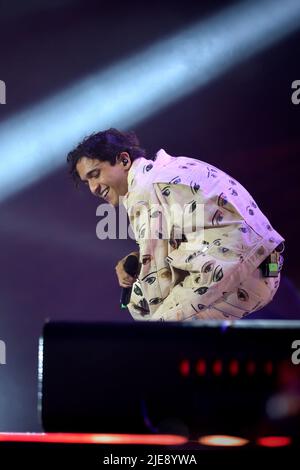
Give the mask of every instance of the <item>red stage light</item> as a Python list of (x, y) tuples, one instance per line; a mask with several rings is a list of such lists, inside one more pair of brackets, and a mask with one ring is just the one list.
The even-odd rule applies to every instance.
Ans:
[(190, 364), (188, 360), (185, 359), (180, 362), (179, 367), (180, 374), (183, 376), (188, 376), (190, 372)]
[(231, 361), (229, 365), (229, 371), (232, 376), (236, 376), (238, 374), (239, 370), (239, 365), (238, 361), (234, 359), (234, 360)]
[(174, 435), (156, 435), (122, 434), (100, 434), (68, 433), (0, 433), (0, 442), (34, 442), (47, 443), (70, 444), (108, 444), (159, 445), (183, 445), (188, 441), (186, 437)]
[(290, 437), (284, 436), (265, 436), (267, 437), (262, 437), (258, 439), (257, 440), (257, 444), (261, 446), (268, 447), (281, 447), (290, 445), (292, 441)]
[(222, 364), (221, 360), (216, 360), (213, 364), (212, 370), (213, 368), (213, 374), (216, 375), (221, 375), (222, 371)]
[(273, 365), (271, 361), (267, 361), (265, 364), (265, 372), (267, 375), (271, 375), (273, 371)]
[(256, 365), (254, 361), (250, 360), (247, 363), (246, 368), (246, 372), (247, 370), (248, 375), (253, 375), (255, 373), (256, 369)]
[(205, 375), (206, 371), (206, 361), (202, 359), (199, 359), (196, 364), (196, 373), (201, 376)]

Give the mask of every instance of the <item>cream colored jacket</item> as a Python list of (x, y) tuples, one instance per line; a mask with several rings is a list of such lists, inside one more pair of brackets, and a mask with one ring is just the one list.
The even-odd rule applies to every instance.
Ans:
[[(193, 158), (169, 156), (164, 150), (159, 150), (154, 161), (141, 158), (134, 161), (128, 175), (128, 192), (123, 200), (136, 240), (139, 245), (141, 269), (137, 281), (134, 285), (130, 303), (128, 307), (133, 318), (141, 320), (184, 320), (196, 317), (199, 312), (207, 310), (221, 299), (225, 299), (227, 294), (236, 290), (240, 283), (247, 279), (283, 239), (273, 228), (246, 189), (229, 175), (209, 164)], [(248, 311), (254, 310), (258, 307), (252, 303), (248, 307)], [(199, 219), (195, 219), (198, 213)]]

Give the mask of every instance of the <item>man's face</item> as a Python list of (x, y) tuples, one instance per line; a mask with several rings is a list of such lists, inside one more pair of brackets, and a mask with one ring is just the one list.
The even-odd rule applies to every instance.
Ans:
[(113, 167), (108, 161), (102, 161), (85, 157), (83, 157), (77, 162), (76, 169), (80, 178), (83, 182), (89, 186), (91, 192), (96, 196), (101, 197), (107, 202), (116, 207), (119, 205), (119, 197), (125, 195), (128, 190), (128, 185), (127, 178), (129, 169), (131, 165), (129, 153), (123, 152), (116, 157), (116, 163)]

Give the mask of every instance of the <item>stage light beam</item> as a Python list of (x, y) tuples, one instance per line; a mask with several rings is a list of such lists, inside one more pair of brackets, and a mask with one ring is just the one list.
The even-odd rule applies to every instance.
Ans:
[(264, 50), (298, 29), (300, 24), (300, 2), (296, 0), (252, 0), (235, 5), (168, 38), (127, 59), (113, 65), (106, 70), (93, 73), (85, 79), (52, 97), (18, 114), (0, 124), (0, 201), (5, 199), (65, 164), (65, 154), (82, 138), (93, 131), (113, 126), (127, 129), (135, 125), (169, 105), (220, 76), (229, 69), (244, 60)]

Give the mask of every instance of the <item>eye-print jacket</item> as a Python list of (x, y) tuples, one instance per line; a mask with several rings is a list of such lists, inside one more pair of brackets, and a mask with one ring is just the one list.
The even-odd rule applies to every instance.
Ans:
[(243, 307), (246, 313), (258, 309), (263, 302), (258, 293), (249, 294), (242, 288), (243, 282), (250, 278), (264, 260), (283, 240), (270, 223), (246, 189), (234, 179), (219, 169), (200, 160), (187, 157), (171, 157), (162, 148), (156, 155), (154, 161), (141, 158), (134, 161), (128, 175), (128, 192), (123, 199), (140, 253), (140, 270), (138, 278), (133, 287), (129, 310), (133, 318), (140, 320), (186, 320), (198, 318), (213, 318), (221, 318), (208, 314), (220, 301), (228, 308), (222, 311), (234, 314), (235, 308), (230, 296), (233, 292), (245, 301)]

